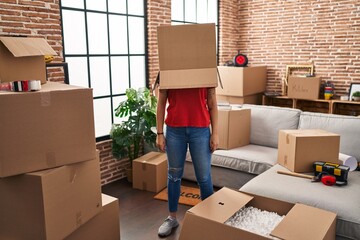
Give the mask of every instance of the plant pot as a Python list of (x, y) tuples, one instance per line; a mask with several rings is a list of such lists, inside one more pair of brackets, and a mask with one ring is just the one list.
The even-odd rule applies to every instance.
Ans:
[(132, 183), (133, 179), (133, 171), (132, 170), (134, 169), (130, 168), (127, 168), (125, 169), (126, 175), (128, 182)]

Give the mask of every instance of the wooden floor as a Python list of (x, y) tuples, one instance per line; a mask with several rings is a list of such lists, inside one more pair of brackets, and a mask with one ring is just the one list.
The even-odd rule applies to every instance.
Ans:
[[(176, 240), (179, 236), (185, 212), (192, 207), (179, 204), (177, 217), (180, 224), (178, 228), (174, 231), (172, 235), (166, 238), (160, 238), (157, 234), (158, 229), (168, 215), (168, 202), (154, 199), (155, 193), (133, 189), (131, 184), (125, 179), (124, 179), (108, 184), (102, 187), (102, 193), (118, 198), (120, 207), (120, 224), (121, 240), (150, 240), (163, 239)], [(183, 181), (182, 185), (195, 187), (197, 183), (189, 181)]]

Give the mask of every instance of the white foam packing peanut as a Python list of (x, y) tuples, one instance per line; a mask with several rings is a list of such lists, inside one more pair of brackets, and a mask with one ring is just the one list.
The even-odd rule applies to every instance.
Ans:
[(275, 239), (279, 239), (270, 235), (271, 231), (281, 222), (284, 217), (285, 216), (281, 216), (274, 212), (270, 212), (256, 208), (252, 207), (246, 207), (241, 209), (225, 222), (225, 224), (251, 232), (264, 236), (269, 237)]

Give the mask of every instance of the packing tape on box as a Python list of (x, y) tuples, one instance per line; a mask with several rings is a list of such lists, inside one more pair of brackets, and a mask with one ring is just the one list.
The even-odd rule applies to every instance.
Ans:
[(339, 154), (339, 162), (342, 166), (343, 165), (350, 167), (350, 171), (352, 171), (356, 170), (356, 169), (358, 165), (357, 159), (355, 157), (340, 153)]
[(41, 89), (41, 81), (39, 80), (30, 80), (29, 82), (30, 88), (28, 88), (32, 91), (37, 91)]

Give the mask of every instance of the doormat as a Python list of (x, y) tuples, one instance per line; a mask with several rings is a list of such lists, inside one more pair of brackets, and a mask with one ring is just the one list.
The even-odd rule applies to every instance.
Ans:
[[(189, 205), (190, 206), (194, 206), (198, 203), (201, 202), (200, 191), (200, 189), (199, 188), (195, 188), (183, 186), (181, 186), (180, 196), (179, 200), (179, 204)], [(156, 195), (153, 197), (156, 199), (166, 201), (168, 200), (167, 189), (166, 187), (165, 189), (160, 192)]]

